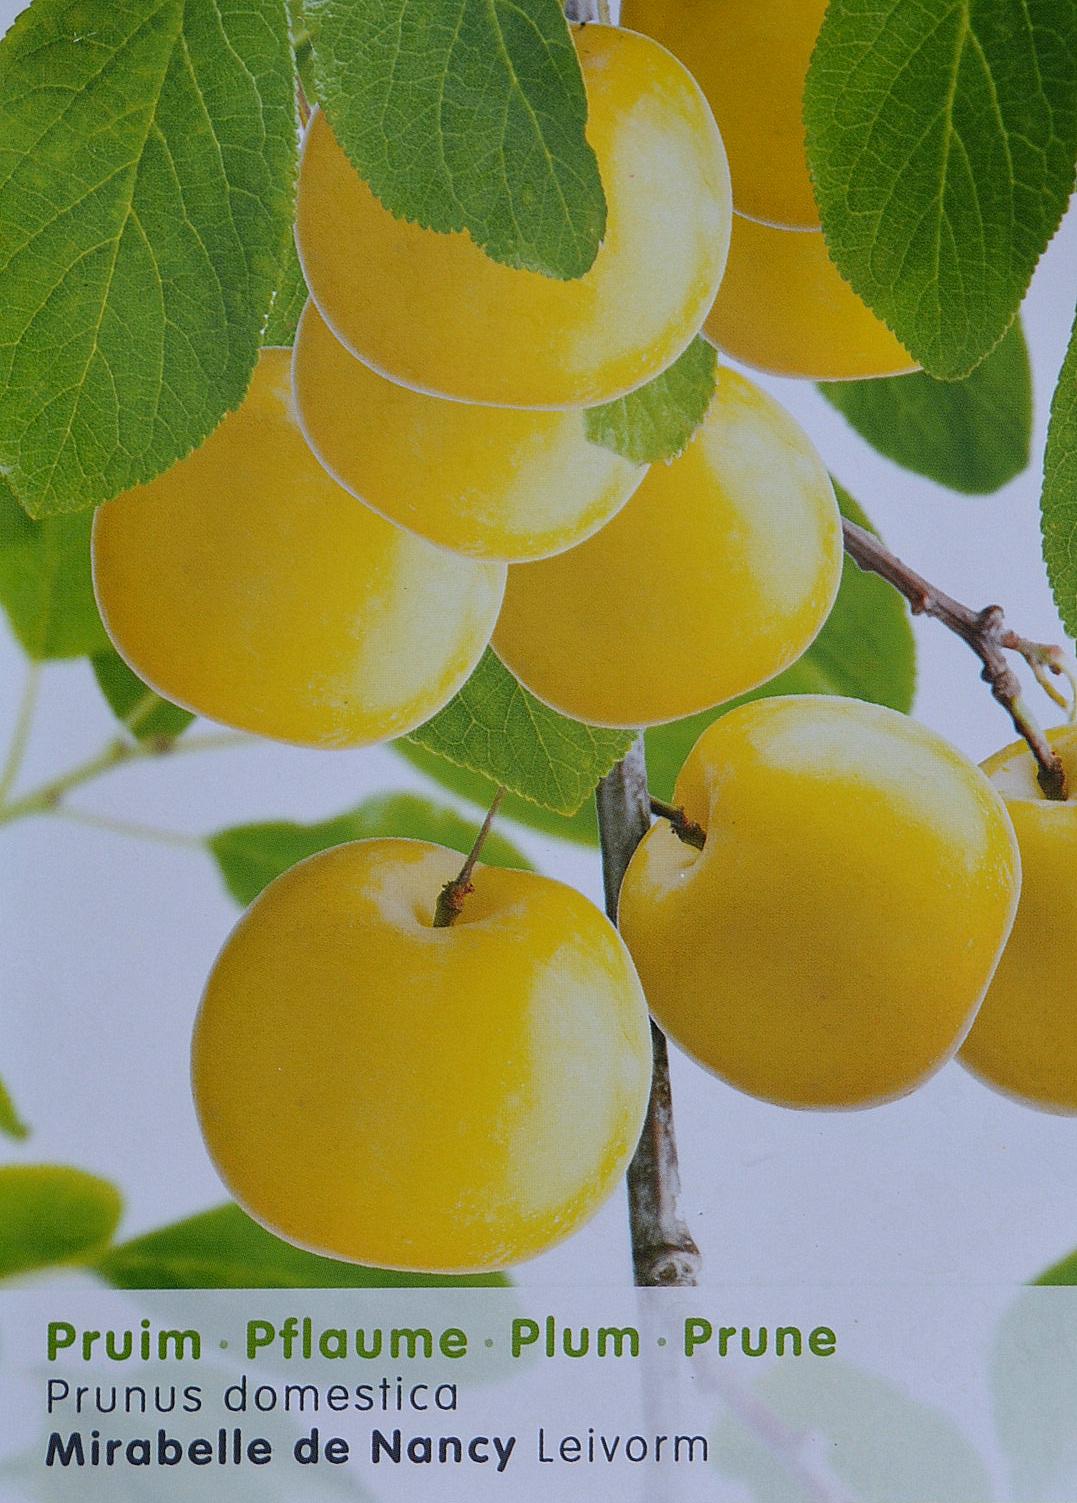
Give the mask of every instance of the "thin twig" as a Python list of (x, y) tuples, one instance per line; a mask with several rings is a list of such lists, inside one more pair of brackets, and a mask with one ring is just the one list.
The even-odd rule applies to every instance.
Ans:
[(1017, 651), (1035, 666), (1046, 666), (1055, 672), (1063, 672), (1052, 649), (1029, 643), (1004, 627), (1003, 609), (995, 604), (978, 611), (969, 608), (933, 586), (895, 556), (870, 532), (845, 518), (843, 522), (846, 551), (860, 568), (885, 578), (905, 597), (914, 613), (934, 617), (966, 642), (983, 664), (982, 678), (989, 684), (996, 700), (1006, 709), (1019, 733), (1027, 742), (1037, 762), (1039, 784), (1047, 798), (1061, 801), (1067, 797), (1065, 773), (1060, 761), (1024, 699), (1021, 684), (1005, 656), (1005, 650)]
[[(652, 1021), (652, 1085), (646, 1120), (627, 1178), (630, 1229), (635, 1282), (638, 1287), (693, 1286), (698, 1282), (701, 1255), (678, 1209), (680, 1185), (667, 1046), (664, 1036)], [(640, 734), (624, 759), (602, 780), (596, 792), (607, 913), (615, 921), (620, 885), (631, 855), (651, 824), (643, 738)]]
[(743, 1427), (786, 1471), (811, 1503), (855, 1503), (854, 1497), (833, 1471), (826, 1457), (817, 1455), (811, 1430), (786, 1420), (728, 1371), (721, 1368), (710, 1348), (694, 1354), (695, 1378), (704, 1390), (715, 1394), (731, 1411)]
[(255, 744), (253, 737), (244, 733), (223, 732), (177, 738), (153, 738), (138, 742), (121, 736), (108, 743), (99, 753), (9, 803), (0, 805), (0, 824), (10, 823), (22, 818), (54, 812), (69, 792), (121, 767), (135, 762), (168, 756)]
[(98, 814), (60, 802), (51, 811), (59, 818), (91, 828), (133, 839), (191, 849), (204, 850), (207, 844), (204, 838), (182, 832), (172, 831)]
[(16, 781), (24, 759), (35, 712), (41, 676), (41, 663), (34, 661), (29, 664), (25, 677), (22, 694), (10, 745), (0, 776), (0, 806), (2, 806)]

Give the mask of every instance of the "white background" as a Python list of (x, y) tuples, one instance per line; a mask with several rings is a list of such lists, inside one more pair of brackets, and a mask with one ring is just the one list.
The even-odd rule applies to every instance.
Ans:
[[(0, 1144), (0, 1155), (13, 1162), (52, 1161), (79, 1165), (116, 1181), (127, 1198), (123, 1234), (133, 1235), (220, 1202), (224, 1195), (201, 1144), (186, 1080), (189, 1031), (204, 977), (238, 914), (207, 855), (194, 846), (154, 843), (58, 818), (40, 818), (0, 829), (0, 1071), (34, 1133), (26, 1144)], [(674, 1085), (684, 1187), (683, 1209), (705, 1254), (705, 1280), (718, 1283), (1026, 1280), (1077, 1245), (1077, 1122), (1024, 1109), (990, 1092), (953, 1064), (906, 1101), (855, 1114), (811, 1115), (769, 1107), (738, 1095), (685, 1061), (676, 1060)], [(1044, 640), (1062, 640), (1040, 559), (1037, 503), (1047, 408), (1065, 349), (1077, 288), (1077, 219), (1071, 214), (1038, 270), (1023, 316), (1034, 362), (1036, 417), (1032, 464), (1026, 474), (992, 498), (961, 498), (895, 469), (866, 448), (807, 383), (765, 382), (801, 418), (831, 469), (862, 503), (896, 553), (969, 605), (1002, 604), (1014, 629)], [(266, 743), (125, 769), (79, 792), (72, 801), (81, 811), (196, 837), (249, 819), (322, 819), (390, 787), (437, 791), (388, 750), (312, 754)], [(1013, 738), (1008, 723), (979, 679), (976, 659), (938, 624), (917, 622), (921, 674), (915, 713), (977, 760)], [(20, 789), (30, 788), (98, 751), (116, 730), (86, 663), (48, 666)], [(630, 1278), (623, 1204), (619, 1195), (581, 1235), (517, 1272), (527, 1285), (620, 1283)], [(511, 829), (541, 870), (573, 883), (600, 902), (598, 855)], [(25, 670), (19, 649), (0, 627), (0, 747), (11, 733)], [(1046, 722), (1059, 715), (1040, 697)]]

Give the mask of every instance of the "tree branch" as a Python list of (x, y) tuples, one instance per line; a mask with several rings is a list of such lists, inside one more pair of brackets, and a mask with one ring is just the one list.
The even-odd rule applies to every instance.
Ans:
[(590, 23), (613, 24), (609, 0), (565, 0), (564, 9), (567, 20), (572, 23)]
[(1006, 650), (1019, 652), (1040, 675), (1044, 667), (1055, 673), (1066, 672), (1061, 651), (1027, 641), (1005, 627), (1002, 608), (994, 604), (976, 612), (934, 587), (890, 552), (871, 532), (843, 518), (845, 550), (861, 569), (878, 574), (894, 586), (908, 601), (913, 613), (934, 617), (966, 642), (983, 663), (982, 678), (989, 684), (996, 700), (1006, 709), (1019, 733), (1027, 742), (1037, 762), (1039, 784), (1047, 798), (1060, 801), (1067, 798), (1065, 773), (1060, 761), (1024, 699), (1020, 683), (1004, 654)]
[[(651, 1022), (653, 1067), (651, 1093), (643, 1131), (627, 1176), (630, 1227), (635, 1283), (638, 1287), (693, 1286), (697, 1283), (702, 1258), (678, 1209), (680, 1185), (667, 1046), (663, 1033)], [(601, 782), (596, 791), (607, 915), (616, 922), (617, 903), (623, 874), (636, 847), (649, 828), (651, 819), (643, 738), (641, 733), (627, 755)]]

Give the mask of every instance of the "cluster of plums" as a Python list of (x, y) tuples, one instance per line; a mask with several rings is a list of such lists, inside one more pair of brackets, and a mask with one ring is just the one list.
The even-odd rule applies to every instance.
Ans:
[[(570, 282), (493, 262), (464, 234), (440, 235), (391, 217), (351, 166), (320, 112), (310, 118), (302, 156), (295, 237), (311, 295), (292, 350), (264, 350), (244, 405), (171, 472), (99, 508), (93, 538), (95, 584), (105, 624), (122, 656), (160, 693), (213, 719), (285, 741), (334, 748), (406, 734), (446, 704), (490, 643), (523, 685), (556, 710), (599, 725), (642, 727), (716, 706), (769, 680), (807, 649), (835, 600), (842, 560), (841, 524), (828, 475), (804, 434), (778, 404), (743, 375), (724, 367), (704, 423), (679, 458), (647, 469), (589, 440), (584, 412), (658, 377), (702, 330), (739, 361), (793, 374), (836, 377), (908, 370), (910, 358), (838, 278), (825, 254), (800, 143), (798, 97), (823, 6), (624, 0), (623, 20), (669, 43), (690, 36), (689, 69), (649, 36), (605, 25), (574, 28), (608, 208), (607, 231), (592, 270)], [(203, 1135), (226, 1184), (256, 1218), (296, 1243), (343, 1258), (422, 1270), (486, 1270), (535, 1254), (572, 1232), (609, 1195), (636, 1145), (651, 1081), (648, 1009), (689, 1054), (740, 1089), (788, 1106), (848, 1108), (907, 1093), (957, 1052), (979, 1007), (1014, 919), (1021, 868), (1012, 823), (992, 782), (940, 739), (904, 716), (855, 701), (804, 696), (746, 704), (718, 720), (688, 757), (675, 797), (706, 834), (702, 850), (657, 823), (624, 878), (618, 932), (577, 892), (536, 875), (481, 867), (456, 922), (434, 924), (436, 898), (461, 858), (418, 842), (371, 839), (302, 862), (271, 885), (242, 918), (213, 969), (195, 1025), (192, 1079)], [(998, 1064), (1019, 1059), (1025, 953), (1039, 946), (1037, 915), (964, 1046), (970, 1066), (1008, 1089), (1051, 1100), (1054, 1068), (1015, 1084)], [(1015, 752), (993, 776), (1037, 832), (1069, 816), (1044, 806)], [(708, 53), (722, 12), (722, 63)]]

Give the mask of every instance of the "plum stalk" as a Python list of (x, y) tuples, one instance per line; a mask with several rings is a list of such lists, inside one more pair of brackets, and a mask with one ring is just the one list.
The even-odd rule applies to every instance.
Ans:
[(458, 875), (444, 885), (439, 894), (435, 907), (433, 924), (435, 928), (450, 927), (462, 910), (465, 899), (473, 890), (471, 879), (506, 791), (505, 786), (499, 786), (472, 847)]

